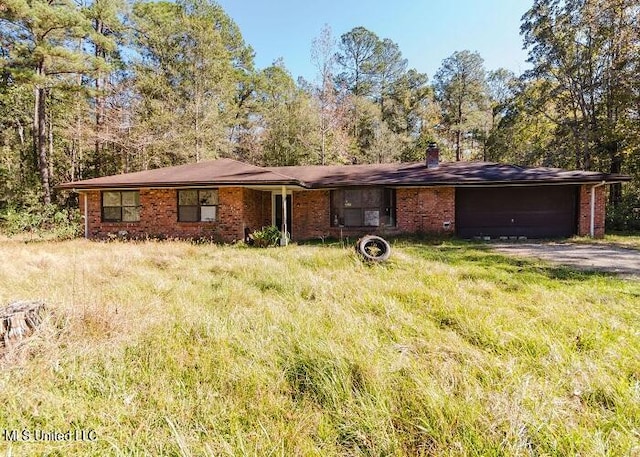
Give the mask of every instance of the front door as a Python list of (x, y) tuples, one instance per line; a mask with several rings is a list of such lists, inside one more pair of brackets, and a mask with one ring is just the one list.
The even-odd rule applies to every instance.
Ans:
[[(275, 197), (274, 212), (275, 210), (274, 218), (276, 227), (282, 231), (283, 229), (283, 210), (282, 212), (283, 204), (282, 194), (276, 194)], [(289, 238), (292, 239), (293, 237), (292, 220), (292, 196), (290, 193), (287, 197), (287, 206), (286, 211), (287, 227), (287, 231), (289, 234)]]

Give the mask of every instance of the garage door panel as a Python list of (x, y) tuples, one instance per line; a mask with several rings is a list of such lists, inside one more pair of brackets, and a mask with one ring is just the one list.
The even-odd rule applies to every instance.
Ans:
[(576, 214), (577, 186), (538, 186), (532, 187), (457, 188), (456, 193), (456, 224), (458, 236), (464, 237), (485, 236), (497, 237), (502, 236), (525, 236), (531, 238), (566, 237), (576, 234)]

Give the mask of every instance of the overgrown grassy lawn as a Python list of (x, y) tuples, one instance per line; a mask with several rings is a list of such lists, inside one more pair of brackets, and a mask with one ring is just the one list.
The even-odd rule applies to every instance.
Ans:
[(48, 324), (0, 368), (0, 430), (96, 430), (96, 442), (7, 442), (0, 437), (0, 449), (7, 455), (103, 456), (298, 455), (436, 455), (454, 456), (543, 455), (640, 455), (640, 282), (550, 266), (542, 262), (511, 259), (472, 244), (449, 242), (440, 244), (396, 243), (390, 263), (370, 266), (361, 262), (350, 247), (311, 245), (264, 250), (183, 243), (99, 243), (76, 240), (67, 242), (22, 243), (7, 241), (0, 244), (0, 304), (17, 299), (44, 298), (53, 314)]

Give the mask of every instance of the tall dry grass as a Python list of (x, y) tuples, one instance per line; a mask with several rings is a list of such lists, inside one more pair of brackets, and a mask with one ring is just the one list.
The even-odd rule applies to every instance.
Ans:
[(640, 422), (640, 283), (508, 258), (466, 243), (396, 243), (391, 261), (381, 265), (365, 265), (351, 250), (336, 246), (295, 246), (266, 250), (175, 242), (99, 243), (77, 240), (59, 243), (3, 242), (0, 246), (0, 304), (16, 299), (44, 299), (49, 305), (50, 321), (3, 364), (0, 373), (1, 429), (96, 430), (97, 442), (0, 442), (0, 449), (9, 455), (454, 455), (630, 455), (639, 454)]

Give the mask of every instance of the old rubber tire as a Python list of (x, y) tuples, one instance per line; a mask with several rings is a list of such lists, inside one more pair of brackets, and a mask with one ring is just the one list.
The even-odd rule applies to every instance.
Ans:
[(358, 240), (356, 244), (356, 249), (359, 254), (363, 256), (366, 260), (379, 262), (387, 260), (390, 256), (391, 252), (391, 248), (388, 242), (379, 236), (367, 235)]

